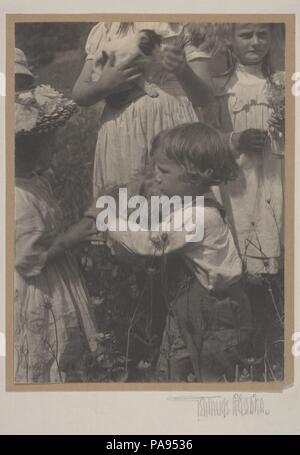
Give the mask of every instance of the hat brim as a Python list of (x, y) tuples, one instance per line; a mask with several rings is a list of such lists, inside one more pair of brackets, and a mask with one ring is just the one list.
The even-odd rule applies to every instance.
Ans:
[(29, 131), (21, 130), (15, 133), (18, 136), (24, 136), (41, 134), (46, 133), (64, 125), (72, 115), (77, 109), (76, 103), (72, 101), (68, 101), (68, 104), (65, 106), (60, 108), (60, 111), (55, 113), (54, 115), (46, 115), (41, 119), (39, 119), (35, 126)]
[[(51, 86), (42, 84), (31, 89), (15, 93), (15, 110), (16, 120), (15, 125), (19, 125), (17, 129), (15, 126), (15, 134), (20, 135), (30, 135), (34, 134), (45, 133), (59, 126), (64, 125), (71, 115), (76, 111), (77, 107), (76, 103), (72, 100), (65, 97)], [(28, 119), (32, 113), (32, 109), (37, 110), (38, 114), (34, 125), (28, 124)], [(23, 106), (23, 109), (17, 109), (18, 105)]]
[(34, 80), (34, 74), (33, 76), (32, 72), (23, 65), (16, 63), (15, 64), (15, 69), (14, 67), (15, 74), (21, 74), (29, 76), (33, 78)]

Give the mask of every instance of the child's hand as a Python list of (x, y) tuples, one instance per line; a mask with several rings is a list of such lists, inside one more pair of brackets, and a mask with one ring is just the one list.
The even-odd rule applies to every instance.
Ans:
[(113, 55), (110, 55), (106, 63), (103, 68), (100, 80), (102, 85), (106, 87), (109, 92), (112, 93), (124, 91), (129, 89), (132, 87), (132, 83), (142, 76), (142, 70), (140, 62), (138, 60), (138, 56), (131, 60), (126, 62), (122, 65), (118, 66), (114, 66), (114, 62)]
[(261, 153), (265, 145), (266, 140), (267, 136), (267, 131), (260, 129), (247, 129), (240, 133), (234, 133), (233, 135), (232, 142), (236, 149), (242, 152), (250, 152)]
[(78, 243), (82, 242), (86, 240), (90, 237), (98, 232), (95, 219), (87, 217), (84, 217), (81, 221), (74, 225), (69, 228), (64, 234), (64, 243), (67, 249), (68, 248)]
[(133, 266), (137, 269), (146, 269), (149, 264), (149, 258), (147, 257), (137, 256), (139, 255), (134, 254), (129, 251), (123, 246), (120, 243), (111, 241), (109, 239), (108, 245), (112, 253), (115, 257), (119, 264), (125, 266), (123, 265)]
[(183, 50), (181, 48), (174, 46), (165, 46), (162, 53), (162, 63), (164, 67), (167, 71), (172, 72), (176, 74), (179, 74), (186, 68), (187, 64)]

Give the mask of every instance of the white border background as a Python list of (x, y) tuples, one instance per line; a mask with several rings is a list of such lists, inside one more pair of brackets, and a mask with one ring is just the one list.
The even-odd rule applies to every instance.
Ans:
[[(295, 359), (295, 385), (281, 393), (263, 393), (258, 395), (264, 398), (266, 407), (270, 409), (270, 416), (221, 417), (197, 419), (196, 404), (192, 402), (177, 402), (169, 399), (178, 396), (223, 396), (231, 399), (233, 392), (122, 392), (5, 392), (5, 358), (1, 356), (0, 346), (0, 434), (142, 434), (300, 434), (300, 357)], [(219, 0), (162, 0), (131, 0), (126, 4), (124, 0), (84, 0), (45, 0), (41, 1), (11, 0), (0, 0), (0, 71), (5, 73), (5, 13), (42, 13), (80, 14), (89, 13), (154, 13), (259, 14), (296, 14), (296, 44), (300, 41), (300, 0), (253, 0), (249, 3), (241, 0), (228, 0), (221, 5)], [(5, 332), (5, 162), (5, 98), (0, 96), (0, 211), (1, 215), (0, 220), (0, 334)], [(300, 160), (298, 152), (299, 142), (300, 95), (296, 100), (296, 143), (295, 232), (300, 232)], [(295, 331), (300, 332), (300, 295), (299, 264), (300, 253), (299, 238), (296, 233), (295, 246)], [(296, 45), (296, 72), (300, 70), (300, 52)]]

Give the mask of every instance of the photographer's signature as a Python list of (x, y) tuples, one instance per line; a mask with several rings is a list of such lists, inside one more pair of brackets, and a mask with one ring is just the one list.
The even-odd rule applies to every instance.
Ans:
[(168, 399), (178, 401), (192, 402), (196, 404), (197, 419), (200, 420), (203, 418), (214, 417), (221, 417), (225, 418), (229, 416), (239, 417), (248, 416), (258, 416), (263, 415), (267, 416), (270, 414), (270, 410), (266, 406), (263, 398), (255, 393), (249, 394), (235, 393), (229, 398), (217, 395), (213, 396), (201, 396), (173, 397)]

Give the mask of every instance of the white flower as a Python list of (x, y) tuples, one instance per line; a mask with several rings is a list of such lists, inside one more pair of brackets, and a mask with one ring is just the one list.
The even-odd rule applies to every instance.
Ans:
[(277, 86), (285, 86), (285, 75), (283, 71), (276, 71), (271, 77), (272, 83)]
[(34, 93), (37, 100), (37, 96), (42, 97), (44, 97), (49, 100), (49, 99), (53, 99), (62, 98), (62, 94), (61, 94), (56, 90), (49, 85), (45, 85), (44, 84), (37, 86), (34, 91)]
[(49, 115), (50, 115), (56, 111), (57, 107), (57, 106), (56, 102), (47, 102), (44, 106), (44, 114)]
[(17, 100), (21, 102), (23, 103), (21, 104), (28, 104), (35, 100), (33, 93), (30, 91), (28, 92), (23, 92), (18, 94), (17, 96)]
[(57, 108), (60, 104), (61, 103), (62, 95), (54, 89), (48, 85), (42, 85), (35, 88), (34, 93), (37, 104), (43, 108), (45, 114), (48, 115), (52, 114)]
[(38, 117), (38, 109), (32, 106), (23, 105), (18, 103), (15, 103), (15, 133), (17, 133), (21, 131), (31, 131), (36, 125)]
[(139, 363), (137, 368), (140, 370), (145, 370), (150, 368), (151, 364), (149, 362), (141, 360)]
[(104, 303), (105, 299), (104, 297), (100, 298), (102, 297), (92, 297), (91, 299), (91, 303), (94, 305), (102, 305)]
[(152, 235), (150, 238), (150, 240), (155, 248), (158, 250), (164, 250), (169, 243), (169, 237), (167, 233), (165, 232), (160, 233), (162, 234)]

